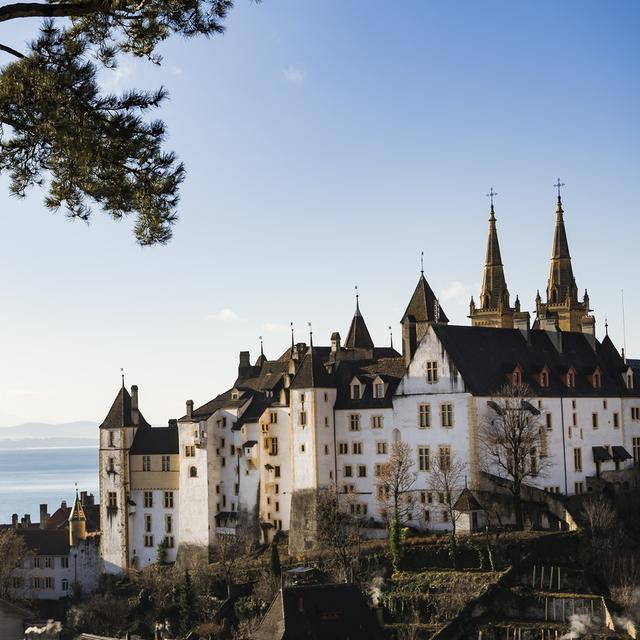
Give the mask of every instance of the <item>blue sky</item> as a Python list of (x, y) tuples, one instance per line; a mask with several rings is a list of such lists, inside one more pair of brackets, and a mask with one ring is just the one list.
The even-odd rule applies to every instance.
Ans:
[[(159, 70), (142, 61), (124, 60), (118, 70), (104, 75), (110, 90), (165, 85), (172, 96), (158, 114), (168, 122), (169, 145), (188, 166), (174, 239), (168, 246), (142, 249), (135, 244), (129, 222), (114, 223), (97, 211), (90, 226), (48, 213), (37, 190), (21, 201), (10, 198), (1, 179), (0, 313), (0, 425), (27, 419), (58, 421), (103, 418), (113, 398), (124, 366), (128, 383), (140, 385), (142, 410), (155, 424), (183, 414), (187, 397), (201, 404), (232, 384), (239, 350), (258, 354), (258, 335), (264, 335), (266, 355), (279, 356), (289, 341), (288, 324), (295, 322), (297, 339), (304, 339), (311, 320), (316, 342), (327, 342), (331, 331), (346, 332), (354, 307), (353, 286), (359, 285), (362, 310), (375, 341), (387, 345), (389, 324), (399, 344), (399, 319), (418, 279), (420, 250), (425, 252), (425, 273), (452, 322), (464, 325), (471, 293), (477, 297), (482, 277), (490, 187), (497, 189), (496, 216), (509, 290), (532, 312), (536, 290), (546, 288), (555, 213), (554, 182), (559, 175), (564, 183), (565, 217), (578, 287), (589, 291), (600, 337), (608, 314), (611, 338), (622, 344), (621, 289), (625, 292), (627, 352), (640, 357), (640, 307), (637, 263), (640, 187), (640, 5), (635, 2), (462, 2), (306, 0), (237, 0), (224, 36), (202, 41), (173, 40), (161, 49), (166, 60)], [(3, 27), (3, 42), (18, 47), (34, 31), (37, 21)]]

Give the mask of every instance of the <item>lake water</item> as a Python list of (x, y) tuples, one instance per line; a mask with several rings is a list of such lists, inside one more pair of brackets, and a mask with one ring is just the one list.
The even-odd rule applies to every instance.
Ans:
[(39, 504), (47, 503), (49, 513), (53, 513), (59, 506), (63, 499), (70, 505), (75, 497), (75, 482), (79, 491), (88, 491), (98, 497), (98, 450), (94, 447), (81, 447), (77, 448), (0, 450), (0, 523), (10, 523), (12, 513), (18, 513), (20, 518), (26, 513), (30, 513), (32, 521), (39, 522)]

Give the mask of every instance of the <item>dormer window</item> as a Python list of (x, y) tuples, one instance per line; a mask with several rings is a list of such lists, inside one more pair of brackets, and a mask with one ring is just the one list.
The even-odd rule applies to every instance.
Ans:
[(510, 380), (512, 385), (517, 386), (521, 385), (523, 380), (523, 367), (518, 363), (511, 373)]
[(576, 380), (575, 370), (571, 369), (567, 372), (566, 377), (566, 386), (569, 388), (575, 388)]
[(626, 380), (626, 385), (627, 389), (633, 389), (634, 384), (634, 380), (633, 371), (631, 368), (628, 368), (625, 376)]
[(232, 400), (236, 400), (239, 398), (239, 394), (238, 390), (234, 389), (231, 393), (231, 398)]
[(596, 371), (593, 375), (593, 384), (594, 388), (599, 389), (601, 386), (601, 375), (599, 371)]
[(383, 380), (378, 376), (373, 382), (373, 397), (379, 399), (384, 398), (385, 394), (385, 388), (386, 386)]
[(549, 386), (549, 375), (548, 371), (544, 370), (543, 370), (540, 375), (540, 386), (544, 388), (548, 388)]
[(363, 388), (360, 382), (357, 378), (354, 378), (351, 383), (350, 388), (350, 394), (352, 400), (361, 400), (363, 393)]
[(425, 363), (425, 375), (427, 383), (436, 383), (438, 380), (438, 365), (437, 361), (429, 361)]

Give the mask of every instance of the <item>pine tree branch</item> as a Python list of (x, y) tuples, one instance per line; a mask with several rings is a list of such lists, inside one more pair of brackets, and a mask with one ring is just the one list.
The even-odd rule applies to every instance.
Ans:
[(38, 17), (78, 17), (101, 11), (109, 12), (109, 8), (110, 2), (103, 0), (88, 0), (81, 3), (64, 3), (54, 4), (31, 2), (20, 2), (14, 3), (0, 7), (0, 22), (21, 18)]
[(0, 44), (0, 51), (3, 51), (21, 59), (26, 57), (25, 55), (14, 49), (6, 45), (2, 44)]

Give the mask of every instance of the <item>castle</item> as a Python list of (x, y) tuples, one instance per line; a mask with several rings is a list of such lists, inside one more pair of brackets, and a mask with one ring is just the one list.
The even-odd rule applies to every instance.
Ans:
[(600, 488), (604, 482), (628, 482), (640, 462), (640, 361), (629, 360), (617, 350), (608, 335), (597, 341), (587, 293), (580, 300), (570, 257), (561, 198), (558, 194), (550, 274), (544, 303), (538, 292), (533, 324), (517, 298), (512, 306), (502, 263), (492, 200), (483, 282), (478, 304), (470, 300), (471, 326), (452, 326), (422, 271), (402, 319), (402, 354), (391, 346), (374, 345), (358, 302), (345, 339), (336, 331), (327, 346), (294, 342), (275, 360), (260, 354), (253, 364), (247, 351), (241, 352), (234, 386), (198, 407), (188, 399), (184, 416), (165, 427), (150, 427), (139, 410), (138, 387), (121, 388), (100, 429), (100, 463), (101, 555), (105, 573), (145, 567), (162, 556), (171, 562), (187, 549), (205, 551), (215, 545), (216, 536), (232, 534), (245, 523), (253, 522), (266, 543), (281, 531), (288, 532), (291, 548), (301, 553), (313, 543), (313, 496), (323, 488), (334, 487), (349, 498), (349, 510), (367, 521), (373, 533), (380, 525), (376, 480), (394, 442), (406, 442), (415, 455), (417, 505), (411, 525), (421, 530), (447, 530), (451, 525), (439, 498), (427, 489), (434, 460), (458, 458), (467, 466), (467, 490), (458, 507), (469, 513), (464, 528), (477, 529), (484, 522), (478, 499), (487, 482), (479, 461), (478, 428), (496, 412), (495, 393), (506, 383), (526, 383), (532, 390), (531, 409), (539, 414), (542, 426), (535, 454), (547, 462), (548, 472), (532, 479), (529, 496), (569, 496)]

